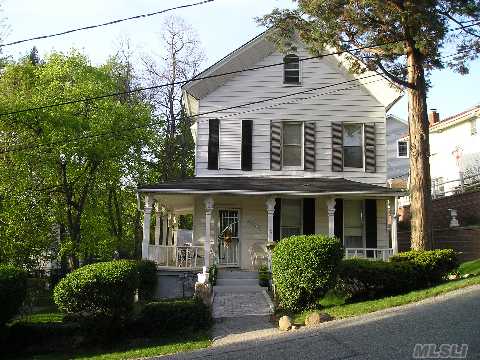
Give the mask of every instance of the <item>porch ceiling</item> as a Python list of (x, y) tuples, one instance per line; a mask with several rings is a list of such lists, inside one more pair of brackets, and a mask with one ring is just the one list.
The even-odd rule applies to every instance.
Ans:
[(397, 189), (392, 189), (375, 185), (357, 182), (341, 178), (282, 178), (260, 177), (198, 177), (180, 181), (164, 183), (145, 185), (139, 187), (138, 192), (166, 194), (211, 194), (266, 195), (291, 195), (304, 196), (327, 195), (335, 196), (336, 195), (364, 195), (390, 197), (403, 195), (403, 193)]

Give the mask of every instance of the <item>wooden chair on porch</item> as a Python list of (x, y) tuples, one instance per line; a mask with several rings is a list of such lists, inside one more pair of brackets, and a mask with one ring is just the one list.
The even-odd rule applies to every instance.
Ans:
[(262, 242), (256, 242), (248, 250), (250, 255), (251, 261), (251, 263), (254, 268), (258, 268), (262, 265), (267, 265), (268, 263), (268, 252), (266, 247), (266, 243)]

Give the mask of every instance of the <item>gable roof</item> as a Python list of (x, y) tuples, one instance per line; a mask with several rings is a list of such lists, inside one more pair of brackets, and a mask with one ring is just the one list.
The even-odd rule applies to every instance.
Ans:
[(443, 130), (446, 128), (451, 127), (468, 120), (475, 116), (480, 117), (480, 105), (477, 105), (464, 111), (454, 115), (446, 118), (430, 126), (430, 132), (438, 132)]
[[(203, 98), (218, 88), (237, 75), (237, 73), (218, 76), (224, 73), (239, 71), (250, 68), (266, 57), (272, 54), (276, 51), (275, 45), (268, 39), (268, 29), (230, 53), (197, 75), (189, 82), (182, 86), (183, 91), (190, 97), (187, 101), (187, 108), (191, 113), (194, 106), (190, 104), (193, 97), (197, 101)], [(362, 74), (351, 74), (352, 77), (358, 79), (365, 89), (383, 105), (387, 111), (402, 97), (403, 93), (402, 89), (382, 75), (372, 71), (366, 71)], [(347, 71), (348, 56), (345, 54), (331, 56)], [(380, 81), (373, 82), (369, 79), (362, 80), (363, 77), (367, 77), (375, 74), (379, 74)], [(213, 76), (212, 78), (196, 80), (195, 79)], [(333, 52), (335, 49), (327, 49)]]

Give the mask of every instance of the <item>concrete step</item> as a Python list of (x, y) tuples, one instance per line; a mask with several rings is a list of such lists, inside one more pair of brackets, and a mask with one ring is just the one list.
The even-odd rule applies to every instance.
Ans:
[(232, 270), (228, 270), (220, 269), (217, 275), (217, 279), (258, 279), (258, 272), (256, 271), (248, 271)]
[(215, 286), (213, 290), (215, 294), (234, 293), (244, 293), (257, 292), (261, 292), (265, 289), (257, 285), (224, 285), (218, 286), (219, 285)]
[(218, 278), (216, 284), (218, 286), (255, 286), (259, 284), (257, 278)]

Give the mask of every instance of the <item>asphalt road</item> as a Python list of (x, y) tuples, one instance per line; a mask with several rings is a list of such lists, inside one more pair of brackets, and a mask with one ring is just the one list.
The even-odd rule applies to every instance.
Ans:
[(374, 359), (413, 359), (415, 344), (468, 344), (467, 359), (480, 359), (480, 286), (458, 291), (419, 303), (379, 312), (356, 318), (330, 322), (315, 328), (304, 328), (286, 333), (276, 333), (263, 338), (255, 338), (223, 346), (215, 346), (207, 349), (164, 357), (158, 359), (243, 359), (260, 359), (264, 360), (297, 359), (353, 360)]

